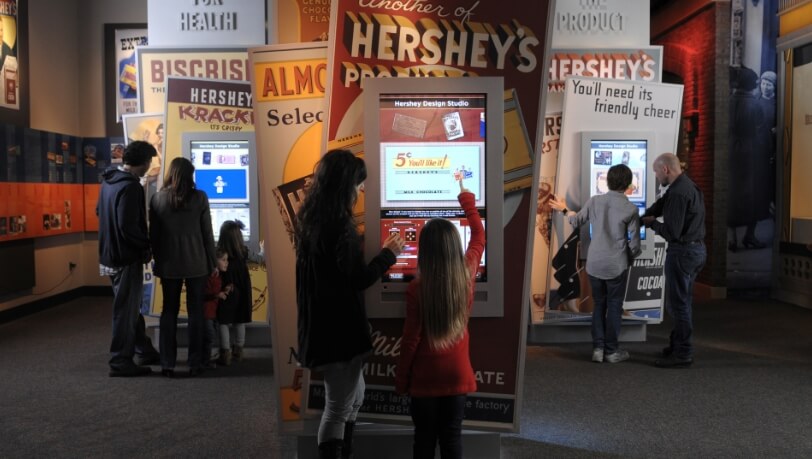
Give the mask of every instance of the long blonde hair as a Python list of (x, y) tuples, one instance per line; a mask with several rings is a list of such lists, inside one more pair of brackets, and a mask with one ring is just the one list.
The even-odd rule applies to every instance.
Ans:
[(468, 306), (470, 291), (470, 275), (467, 268), (460, 238), (457, 230), (449, 220), (437, 218), (428, 221), (420, 233), (419, 242), (418, 268), (420, 283), (419, 289), (422, 325), (430, 346), (436, 349), (442, 349), (450, 347), (462, 338), (466, 329), (468, 318)]

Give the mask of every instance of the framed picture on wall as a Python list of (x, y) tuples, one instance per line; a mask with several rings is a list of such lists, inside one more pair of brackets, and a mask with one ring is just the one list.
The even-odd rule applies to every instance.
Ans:
[(122, 115), (138, 113), (138, 82), (135, 50), (137, 46), (147, 46), (147, 25), (143, 23), (129, 23), (125, 24), (104, 24), (104, 63), (105, 123), (107, 136), (118, 136), (122, 131)]
[(26, 127), (30, 126), (29, 113), (30, 102), (29, 97), (28, 73), (29, 69), (27, 2), (18, 0), (0, 0), (0, 122)]

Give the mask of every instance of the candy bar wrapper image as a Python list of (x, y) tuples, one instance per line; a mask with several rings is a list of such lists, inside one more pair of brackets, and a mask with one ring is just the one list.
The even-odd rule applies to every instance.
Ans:
[(445, 131), (447, 140), (452, 140), (460, 138), (464, 136), (464, 133), (459, 112), (451, 112), (443, 116), (443, 124)]
[(419, 118), (401, 114), (395, 114), (393, 122), (392, 130), (398, 133), (421, 139), (424, 137), (428, 122)]

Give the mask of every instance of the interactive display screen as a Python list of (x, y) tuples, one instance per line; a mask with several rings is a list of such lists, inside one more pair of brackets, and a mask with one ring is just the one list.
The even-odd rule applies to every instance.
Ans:
[(459, 179), (475, 196), (475, 207), (485, 225), (486, 249), (475, 275), (472, 315), (478, 317), (498, 317), (503, 315), (503, 287), (504, 175), (503, 164), (505, 96), (504, 80), (497, 77), (472, 78), (402, 78), (366, 78), (364, 92), (364, 152), (368, 175), (365, 185), (365, 253), (368, 258), (377, 252), (391, 233), (398, 233), (406, 245), (394, 264), (378, 282), (365, 289), (366, 309), (370, 318), (404, 317), (409, 282), (418, 275), (419, 241), (426, 222), (433, 218), (445, 218), (458, 229), (463, 248), (467, 247), (470, 237), (470, 227), (457, 199), (460, 188)]
[[(607, 175), (609, 168), (618, 164), (625, 164), (632, 170), (632, 183), (630, 189), (626, 193), (630, 201), (638, 207), (639, 214), (643, 215), (646, 209), (647, 163), (648, 140), (609, 140), (591, 139), (589, 143), (589, 196), (601, 195), (608, 192)], [(640, 234), (642, 241), (646, 238), (646, 229), (641, 225)]]
[[(417, 272), (418, 242), (421, 230), (426, 221), (432, 218), (445, 218), (453, 222), (460, 231), (463, 247), (466, 247), (470, 234), (465, 216), (458, 203), (459, 179), (463, 179), (464, 186), (474, 193), (477, 207), (484, 222), (486, 215), (486, 94), (423, 95), (413, 94), (380, 94), (378, 118), (380, 149), (380, 239), (385, 240), (391, 232), (398, 232), (406, 242), (404, 250), (393, 267), (384, 275), (383, 282), (407, 282), (414, 278)], [(479, 283), (487, 280), (487, 257), (483, 256), (476, 278)]]
[(190, 159), (195, 167), (195, 186), (207, 194), (210, 204), (215, 241), (219, 240), (219, 228), (225, 220), (240, 220), (245, 226), (243, 235), (246, 242), (250, 239), (252, 226), (250, 207), (250, 146), (248, 141), (232, 140), (192, 140), (189, 145)]

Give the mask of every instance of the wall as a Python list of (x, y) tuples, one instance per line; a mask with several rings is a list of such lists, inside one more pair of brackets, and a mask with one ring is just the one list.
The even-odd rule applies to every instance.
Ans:
[(43, 0), (29, 0), (29, 50), (30, 72), (29, 76), (31, 107), (31, 128), (41, 130), (80, 136), (78, 110), (80, 98), (77, 92), (79, 76), (78, 57), (79, 39), (79, 0), (67, 0), (58, 2)]
[(83, 20), (87, 25), (79, 38), (79, 48), (78, 57), (80, 78), (78, 85), (78, 93), (82, 102), (82, 112), (80, 118), (80, 135), (87, 137), (105, 137), (105, 131), (104, 82), (104, 24), (113, 23), (147, 23), (147, 0), (93, 0), (82, 2), (86, 6), (82, 11)]
[[(104, 23), (147, 23), (147, 0), (28, 0), (30, 65), (31, 128), (83, 137), (105, 137), (104, 76)], [(86, 233), (40, 238), (35, 241), (36, 286), (31, 292), (0, 297), (0, 311), (5, 310), (84, 286), (107, 286), (110, 281), (98, 275), (97, 233)], [(277, 38), (276, 21), (268, 20), (268, 42), (275, 42)], [(273, 16), (277, 6), (277, 0), (267, 0), (268, 17)], [(69, 261), (77, 264), (72, 274), (68, 268)]]
[[(86, 137), (103, 137), (104, 126), (103, 73), (103, 24), (109, 22), (146, 22), (146, 0), (29, 0), (29, 15), (31, 128), (40, 130)], [(97, 237), (92, 233), (37, 238), (35, 242), (36, 286), (31, 291), (0, 298), (0, 311), (31, 302), (84, 286), (110, 285), (107, 279), (98, 276)], [(76, 269), (71, 273), (68, 267), (69, 262), (76, 263)]]
[(709, 250), (707, 263), (699, 278), (699, 282), (719, 290), (710, 292), (715, 295), (724, 295), (726, 268), (727, 149), (726, 144), (728, 107), (725, 101), (729, 92), (727, 80), (727, 64), (729, 52), (724, 45), (729, 37), (729, 4), (709, 1), (684, 1), (660, 10), (652, 21), (652, 44), (662, 45), (664, 49), (664, 70), (682, 77), (685, 88), (683, 104), (683, 114), (697, 113), (698, 123), (693, 151), (686, 149), (677, 153), (688, 165), (687, 173), (697, 184), (704, 194), (706, 206), (706, 240)]

